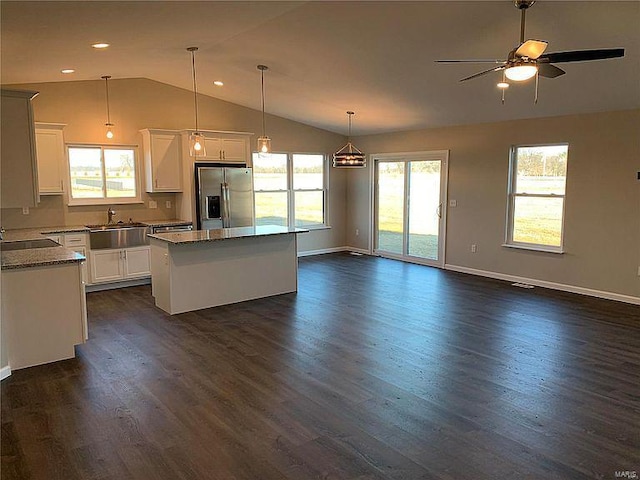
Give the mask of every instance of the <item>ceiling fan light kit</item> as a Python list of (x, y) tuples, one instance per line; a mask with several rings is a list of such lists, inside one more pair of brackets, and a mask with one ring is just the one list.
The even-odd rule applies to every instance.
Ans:
[(499, 65), (459, 80), (463, 82), (494, 72), (503, 72), (503, 80), (496, 85), (502, 90), (502, 103), (504, 103), (504, 92), (509, 85), (504, 78), (517, 82), (522, 82), (536, 77), (534, 102), (537, 103), (538, 93), (538, 77), (555, 78), (567, 73), (551, 63), (562, 63), (599, 60), (624, 57), (624, 48), (570, 51), (564, 52), (544, 53), (548, 45), (546, 41), (532, 39), (525, 41), (525, 28), (526, 10), (534, 4), (536, 0), (514, 0), (514, 4), (521, 12), (520, 39), (519, 46), (511, 51), (506, 60), (437, 60), (436, 63), (490, 63)]

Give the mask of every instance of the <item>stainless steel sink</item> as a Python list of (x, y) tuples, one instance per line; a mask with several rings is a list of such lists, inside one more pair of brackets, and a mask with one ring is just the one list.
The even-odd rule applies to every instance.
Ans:
[(28, 240), (5, 242), (0, 243), (0, 250), (5, 251), (10, 251), (32, 249), (41, 248), (57, 247), (61, 245), (50, 239), (36, 239), (32, 240)]
[(149, 227), (144, 224), (138, 223), (121, 223), (123, 224), (100, 225), (86, 225), (91, 229), (90, 234), (90, 246), (91, 250), (124, 248), (147, 245), (149, 244), (149, 240), (147, 236), (149, 232)]

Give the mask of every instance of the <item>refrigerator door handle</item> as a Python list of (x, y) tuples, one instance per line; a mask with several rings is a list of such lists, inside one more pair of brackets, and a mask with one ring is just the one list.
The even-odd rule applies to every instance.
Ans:
[(221, 184), (222, 198), (223, 203), (222, 208), (222, 218), (223, 228), (227, 228), (230, 227), (230, 204), (229, 187), (227, 183)]

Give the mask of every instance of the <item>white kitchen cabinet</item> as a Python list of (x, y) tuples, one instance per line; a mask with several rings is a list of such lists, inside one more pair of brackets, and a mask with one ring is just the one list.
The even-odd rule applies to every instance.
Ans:
[(74, 346), (83, 343), (88, 337), (85, 293), (78, 263), (65, 263), (2, 271), (2, 305), (3, 335), (6, 331), (6, 344), (8, 355), (9, 367), (13, 370), (75, 357)]
[(144, 157), (146, 191), (150, 193), (159, 192), (182, 192), (181, 136), (180, 132), (168, 130), (145, 129), (140, 131), (142, 138)]
[(1, 180), (0, 207), (8, 208), (35, 207), (40, 201), (38, 185), (38, 177), (36, 157), (35, 132), (34, 119), (31, 101), (39, 92), (2, 89), (0, 109), (1, 113), (0, 146), (0, 160)]
[(44, 123), (35, 123), (35, 134), (37, 158), (39, 193), (42, 195), (60, 195), (64, 193), (64, 184), (66, 161), (65, 148), (63, 132), (64, 124)]
[(239, 163), (248, 163), (248, 137), (230, 134), (210, 137), (205, 134), (205, 147), (207, 154), (202, 160)]
[(124, 249), (115, 249), (93, 250), (90, 253), (90, 260), (91, 280), (92, 284), (107, 282), (113, 282), (143, 277), (147, 277), (151, 274), (150, 269), (150, 246), (143, 246)]

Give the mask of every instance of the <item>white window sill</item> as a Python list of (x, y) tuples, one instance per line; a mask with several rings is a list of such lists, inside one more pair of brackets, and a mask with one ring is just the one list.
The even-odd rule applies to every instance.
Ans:
[(503, 247), (518, 249), (524, 250), (535, 251), (546, 253), (559, 254), (563, 254), (566, 252), (560, 247), (553, 247), (538, 245), (509, 244), (504, 243), (506, 244), (502, 244)]

